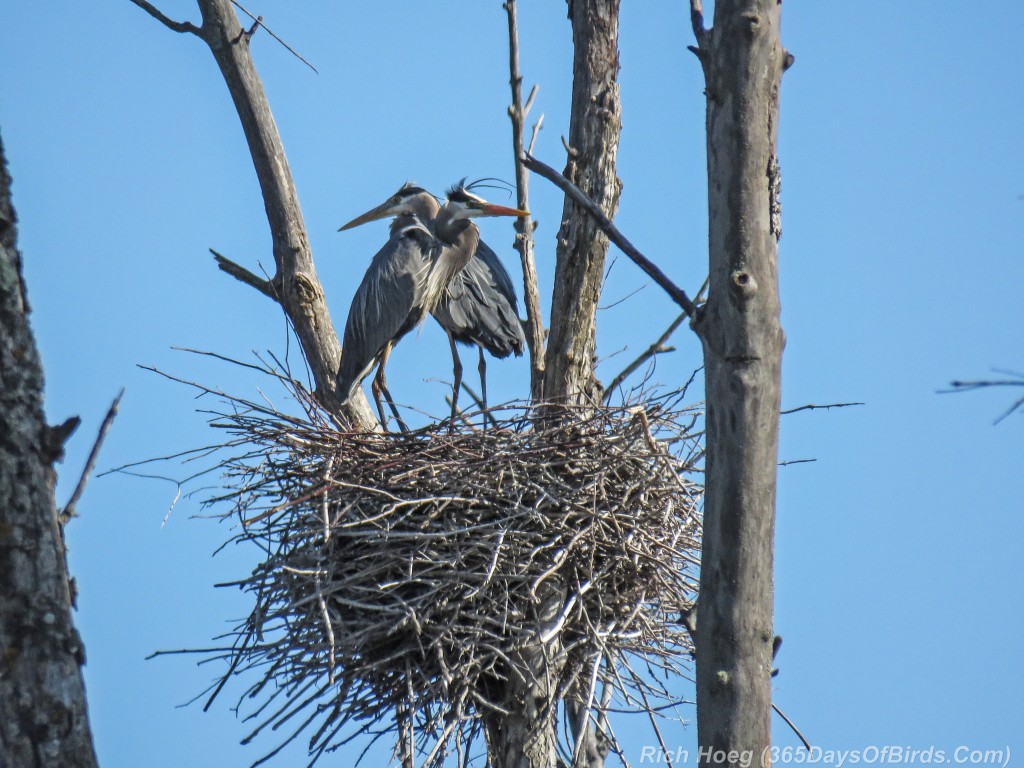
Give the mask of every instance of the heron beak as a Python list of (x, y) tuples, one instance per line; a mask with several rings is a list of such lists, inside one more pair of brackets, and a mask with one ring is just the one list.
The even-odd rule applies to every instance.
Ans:
[(378, 206), (355, 218), (338, 229), (339, 232), (353, 228), (364, 224), (391, 216), (394, 208), (390, 201)]
[(485, 203), (480, 206), (478, 216), (507, 216), (522, 217), (531, 215), (529, 211), (502, 206), (489, 203)]

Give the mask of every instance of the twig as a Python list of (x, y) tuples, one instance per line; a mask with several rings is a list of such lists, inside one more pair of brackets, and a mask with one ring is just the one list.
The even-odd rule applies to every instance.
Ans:
[(777, 463), (777, 466), (786, 466), (803, 463), (812, 463), (818, 460), (815, 458), (808, 459), (802, 459), (782, 461)]
[(623, 382), (648, 360), (656, 355), (671, 350), (664, 346), (666, 342), (678, 328), (681, 323), (687, 318), (687, 314), (684, 312), (679, 314), (658, 339), (617, 375), (613, 379), (607, 388), (604, 395), (604, 403), (608, 403), (612, 395)]
[(710, 284), (710, 276), (706, 277), (693, 300), (695, 305), (700, 306), (705, 302), (705, 296)]
[[(646, 282), (631, 291), (624, 296), (611, 302), (610, 304), (602, 305), (597, 306), (599, 311), (606, 311), (615, 307), (625, 302), (649, 286), (650, 282)], [(605, 278), (607, 281), (607, 277), (610, 272), (610, 267), (606, 272)]]
[(862, 402), (847, 402), (845, 403), (837, 403), (820, 405), (814, 404), (808, 404), (796, 408), (780, 411), (780, 415), (785, 415), (807, 410), (827, 409), (866, 405)]
[(258, 276), (242, 266), (228, 259), (210, 247), (209, 251), (214, 257), (220, 269), (240, 281), (254, 288), (264, 295), (276, 301), (279, 301), (279, 294), (273, 282)]
[[(944, 393), (962, 392), (991, 387), (1013, 386), (1017, 387), (1024, 386), (1024, 374), (996, 368), (996, 372), (1015, 377), (1014, 379), (992, 380), (979, 380), (969, 381), (955, 380), (949, 383), (952, 389), (938, 391)], [(1011, 404), (1009, 408), (992, 423), (998, 424), (1024, 405), (1024, 396)]]
[[(530, 216), (516, 218), (514, 225), (517, 232), (514, 246), (519, 253), (523, 272), (524, 292), (524, 303), (527, 316), (526, 337), (530, 355), (531, 375), (531, 396), (534, 401), (541, 399), (544, 376), (545, 336), (534, 253), (534, 222)], [(529, 176), (523, 162), (525, 120), (538, 91), (538, 86), (534, 85), (524, 107), (522, 99), (522, 76), (520, 71), (516, 0), (508, 0), (503, 4), (508, 16), (510, 82), (512, 103), (508, 110), (512, 125), (512, 139), (516, 173), (517, 204), (520, 209), (529, 210), (529, 197), (528, 192)], [(531, 150), (543, 119), (543, 114), (534, 127), (530, 144)]]
[(119, 405), (124, 393), (123, 387), (112, 403), (100, 426), (97, 436), (86, 462), (81, 476), (69, 500), (60, 514), (61, 523), (65, 522), (75, 515), (75, 506), (80, 499), (98, 458), (100, 449), (118, 411)]
[(253, 27), (246, 34), (251, 37), (255, 30), (256, 25), (262, 28), (297, 58), (305, 64), (317, 74), (319, 74), (318, 70), (308, 61), (271, 30), (263, 21), (263, 17), (254, 15), (244, 7), (236, 0), (231, 0), (232, 4), (248, 16), (254, 21)]
[(541, 130), (544, 118), (543, 112), (532, 127), (531, 138), (527, 152), (531, 155), (533, 153), (535, 144), (540, 130)]
[(812, 749), (811, 745), (801, 732), (787, 715), (773, 702), (772, 707), (777, 714), (783, 719), (800, 740), (805, 748), (810, 752)]
[(490, 413), (489, 409), (486, 409), (481, 397), (476, 393), (466, 381), (461, 381), (461, 389), (467, 393), (474, 401), (478, 408), (480, 408), (486, 420), (490, 422), (492, 426), (498, 426), (498, 423), (493, 414)]
[(593, 201), (574, 184), (557, 171), (527, 153), (522, 161), (526, 167), (552, 182), (573, 199), (591, 215), (600, 228), (609, 238), (621, 250), (664, 290), (684, 311), (691, 319), (696, 317), (697, 308), (684, 291), (673, 282), (652, 262), (643, 255), (617, 228), (605, 215), (597, 204)]
[(169, 18), (146, 0), (129, 0), (144, 10), (167, 27), (172, 30), (179, 33), (190, 33), (202, 37), (202, 29), (187, 21), (181, 22), (177, 22)]

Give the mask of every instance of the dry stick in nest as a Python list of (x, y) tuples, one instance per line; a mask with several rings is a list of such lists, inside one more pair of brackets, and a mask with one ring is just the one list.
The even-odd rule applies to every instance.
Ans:
[[(231, 664), (229, 674), (260, 672), (241, 698), (256, 701), (257, 732), (296, 717), (300, 724), (288, 740), (313, 727), (309, 750), (314, 757), (340, 744), (338, 733), (361, 718), (388, 732), (396, 727), (387, 714), (397, 707), (412, 719), (402, 727), (436, 763), (452, 737), (461, 752), (479, 732), (479, 714), (488, 708), (487, 683), (517, 671), (510, 659), (532, 638), (525, 636), (541, 581), (558, 577), (568, 593), (549, 629), (559, 633), (568, 658), (560, 689), (582, 683), (592, 694), (597, 684), (619, 690), (627, 701), (669, 700), (667, 691), (642, 675), (594, 662), (601, 658), (675, 671), (690, 641), (675, 619), (690, 605), (697, 586), (692, 564), (697, 546), (699, 486), (686, 480), (700, 451), (680, 422), (691, 413), (672, 395), (624, 408), (602, 409), (538, 430), (529, 409), (495, 408), (497, 429), (449, 433), (436, 425), (401, 436), (333, 431), (322, 418), (306, 423), (228, 397), (231, 408), (214, 419), (239, 455), (220, 464), (234, 489), (226, 496), (244, 527), (234, 540), (255, 542), (265, 554), (265, 562), (236, 584), (253, 595), (257, 603), (249, 619), (234, 630), (232, 647), (217, 653)], [(288, 691), (288, 703), (274, 711), (268, 706), (280, 690)]]

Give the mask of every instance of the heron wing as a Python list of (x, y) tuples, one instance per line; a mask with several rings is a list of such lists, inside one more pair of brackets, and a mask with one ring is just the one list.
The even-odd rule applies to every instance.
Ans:
[(518, 304), (511, 278), (495, 252), (481, 241), (473, 258), (451, 281), (445, 294), (434, 311), (435, 318), (458, 342), (481, 345), (496, 357), (503, 358), (514, 352), (518, 357), (523, 352), (525, 340), (518, 314)]
[(389, 341), (396, 342), (418, 324), (424, 316), (421, 299), (432, 240), (431, 232), (418, 221), (396, 230), (373, 259), (354, 295), (345, 328), (341, 362), (338, 377), (339, 392), (345, 399), (370, 371)]

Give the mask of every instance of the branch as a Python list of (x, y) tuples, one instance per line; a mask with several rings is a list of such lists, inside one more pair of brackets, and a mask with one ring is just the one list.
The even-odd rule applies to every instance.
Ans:
[(319, 74), (318, 70), (307, 60), (291, 47), (281, 38), (272, 31), (263, 21), (263, 17), (254, 15), (244, 7), (236, 0), (231, 0), (232, 4), (252, 19), (254, 22), (253, 26), (247, 35), (251, 37), (257, 27), (262, 27), (272, 37), (284, 47), (293, 55), (305, 64), (317, 74)]
[(280, 295), (274, 281), (262, 278), (240, 265), (228, 259), (210, 247), (210, 251), (214, 257), (220, 269), (240, 281), (254, 288), (259, 292), (278, 303)]
[(533, 153), (536, 140), (543, 124), (544, 115), (543, 112), (532, 127), (531, 138), (527, 152), (531, 155)]
[(780, 415), (792, 414), (801, 411), (808, 410), (827, 409), (866, 405), (862, 402), (849, 402), (847, 403), (837, 403), (821, 405), (811, 404), (804, 405), (796, 408), (780, 411)]
[(61, 522), (65, 522), (75, 515), (75, 508), (83, 493), (89, 478), (94, 469), (101, 447), (118, 411), (119, 405), (124, 393), (123, 387), (112, 403), (100, 426), (97, 436), (86, 462), (81, 476), (69, 500), (60, 513)]
[(703, 13), (702, 0), (690, 0), (690, 11), (691, 23), (695, 38), (699, 47), (703, 47), (707, 36), (707, 30), (704, 24), (704, 17)]
[[(938, 391), (942, 393), (964, 392), (983, 388), (1009, 386), (1024, 387), (1024, 375), (1016, 372), (997, 369), (997, 372), (1016, 377), (1012, 379), (994, 380), (981, 380), (969, 381), (955, 380), (949, 383), (952, 389)], [(997, 424), (1024, 406), (1024, 396), (1014, 402), (1004, 413), (992, 423)]]
[(202, 29), (187, 21), (181, 22), (176, 22), (165, 15), (149, 2), (146, 0), (129, 0), (144, 10), (167, 27), (172, 30), (179, 33), (190, 33), (202, 38)]
[[(530, 355), (531, 375), (531, 397), (535, 402), (541, 399), (544, 378), (545, 336), (534, 254), (534, 242), (533, 235), (535, 224), (530, 216), (516, 218), (514, 225), (517, 232), (514, 246), (519, 253), (522, 266), (524, 287), (524, 301), (527, 317), (525, 330)], [(519, 65), (519, 52), (516, 7), (516, 0), (508, 0), (503, 5), (508, 15), (510, 84), (512, 103), (508, 111), (512, 124), (512, 135), (516, 177), (517, 205), (520, 209), (529, 210), (528, 190), (529, 176), (523, 162), (525, 120), (538, 91), (538, 86), (534, 85), (524, 107), (522, 99), (522, 78)], [(531, 151), (543, 119), (543, 115), (534, 126), (530, 144)]]
[(773, 702), (772, 705), (773, 710), (781, 717), (800, 740), (805, 748), (809, 751), (811, 751), (812, 747), (808, 740), (804, 736), (789, 717)]
[[(342, 350), (315, 268), (300, 204), (281, 139), (248, 46), (239, 42), (240, 23), (231, 0), (198, 0), (203, 19), (203, 37), (211, 50), (230, 93), (240, 120), (261, 189), (272, 239), (276, 270), (270, 286), (276, 289), (275, 297), (288, 317), (312, 374), (317, 400), (341, 422), (353, 424), (364, 430), (379, 429), (378, 424), (361, 389), (346, 405), (340, 404), (336, 388), (336, 378)], [(224, 270), (265, 293), (263, 284), (250, 273), (230, 267)]]
[(657, 340), (652, 344), (611, 381), (604, 395), (604, 403), (608, 404), (613, 392), (633, 373), (650, 358), (671, 350), (663, 346), (666, 342), (688, 316), (685, 312), (679, 314)]
[(803, 459), (789, 460), (776, 463), (779, 467), (792, 465), (804, 463), (813, 463), (818, 460), (815, 458), (808, 459)]
[(696, 315), (696, 307), (684, 291), (674, 283), (653, 263), (638, 250), (632, 244), (603, 213), (598, 205), (562, 174), (530, 155), (526, 153), (523, 158), (523, 164), (532, 171), (552, 182), (587, 211), (610, 240), (664, 290), (683, 310), (692, 320)]

